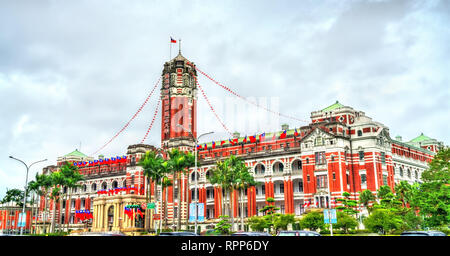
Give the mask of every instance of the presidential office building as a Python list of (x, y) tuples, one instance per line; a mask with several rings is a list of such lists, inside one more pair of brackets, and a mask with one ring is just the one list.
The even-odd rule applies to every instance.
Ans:
[[(444, 147), (443, 143), (422, 134), (407, 142), (398, 136), (392, 139), (388, 127), (361, 112), (337, 101), (326, 108), (311, 112), (310, 124), (291, 128), (284, 124), (279, 131), (247, 137), (235, 133), (233, 138), (210, 142), (198, 149), (199, 163), (198, 173), (191, 169), (189, 175), (183, 176), (181, 184), (158, 192), (158, 198), (163, 198), (169, 208), (165, 215), (159, 202), (152, 220), (168, 219), (169, 226), (176, 222), (177, 211), (181, 211), (183, 227), (189, 215), (189, 203), (194, 201), (197, 193), (199, 202), (204, 203), (205, 221), (200, 225), (204, 228), (215, 224), (222, 213), (223, 190), (218, 186), (209, 183), (207, 178), (217, 162), (233, 155), (243, 159), (259, 185), (246, 189), (244, 198), (236, 196), (232, 215), (246, 217), (260, 215), (259, 209), (263, 208), (268, 197), (274, 198), (276, 206), (280, 208), (279, 212), (300, 215), (312, 207), (319, 209), (327, 207), (348, 191), (355, 200), (361, 190), (369, 189), (374, 192), (382, 185), (393, 186), (400, 181), (405, 180), (411, 183), (421, 181), (421, 175), (438, 150)], [(43, 173), (55, 172), (65, 162), (76, 163), (86, 179), (80, 182), (81, 187), (70, 191), (64, 190), (70, 197), (56, 205), (56, 222), (66, 224), (72, 229), (88, 229), (92, 231), (108, 231), (139, 232), (145, 229), (146, 184), (150, 181), (152, 201), (154, 183), (144, 177), (142, 169), (137, 164), (146, 151), (155, 151), (165, 157), (167, 150), (175, 148), (185, 151), (194, 151), (193, 137), (197, 137), (197, 70), (194, 64), (180, 54), (164, 64), (160, 97), (162, 102), (161, 135), (161, 147), (143, 144), (131, 145), (115, 158), (100, 156), (95, 159), (76, 150), (59, 158), (56, 165), (44, 168)], [(39, 221), (40, 228), (48, 230), (53, 204), (41, 199)], [(138, 213), (130, 216), (127, 206), (143, 206)], [(79, 211), (88, 211), (92, 213), (92, 218), (83, 218)], [(174, 194), (178, 195), (179, 188), (183, 197), (172, 199)], [(194, 192), (197, 177), (199, 186), (198, 193)], [(244, 203), (244, 211), (237, 205)], [(153, 228), (154, 222), (148, 225)]]

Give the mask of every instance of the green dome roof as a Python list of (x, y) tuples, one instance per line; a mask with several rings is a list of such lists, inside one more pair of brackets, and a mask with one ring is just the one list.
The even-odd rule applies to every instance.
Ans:
[(344, 105), (343, 105), (337, 101), (335, 101), (337, 102), (321, 110), (323, 112), (325, 112), (333, 110), (339, 108), (344, 107)]
[(65, 155), (63, 156), (65, 157), (69, 156), (84, 157), (88, 157), (88, 156), (84, 154), (76, 149), (76, 150), (72, 152)]
[(426, 136), (422, 133), (420, 133), (422, 134), (417, 137), (411, 140), (410, 142), (421, 142), (431, 140), (435, 140), (431, 138), (427, 136)]

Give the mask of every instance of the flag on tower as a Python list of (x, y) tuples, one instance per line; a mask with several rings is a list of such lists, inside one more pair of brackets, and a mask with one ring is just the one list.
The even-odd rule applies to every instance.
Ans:
[(176, 43), (178, 41), (175, 40), (171, 37), (170, 36), (171, 43)]
[(284, 132), (280, 135), (280, 139), (282, 139), (286, 138), (286, 134), (287, 132), (285, 129)]
[(225, 142), (223, 139), (221, 142), (221, 147)]
[(212, 144), (212, 149), (215, 149), (215, 141), (213, 141)]
[(294, 136), (297, 137), (299, 134), (295, 128)]
[(250, 141), (251, 143), (255, 143), (256, 141), (256, 135), (252, 136), (249, 136)]
[(243, 143), (247, 143), (247, 136), (245, 136), (244, 140), (243, 138)]

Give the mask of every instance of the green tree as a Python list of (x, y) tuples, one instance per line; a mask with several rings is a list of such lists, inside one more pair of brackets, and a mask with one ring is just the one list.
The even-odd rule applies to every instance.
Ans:
[(314, 211), (307, 213), (300, 221), (300, 225), (302, 228), (306, 228), (314, 231), (318, 229), (323, 229), (325, 226), (323, 213), (322, 213)]
[(385, 209), (379, 208), (381, 209), (374, 209), (370, 215), (364, 220), (364, 224), (366, 228), (374, 232), (385, 234), (394, 230), (399, 229), (402, 225), (402, 219), (397, 215), (390, 209)]
[(50, 198), (53, 202), (52, 220), (51, 225), (51, 233), (55, 233), (56, 219), (56, 206), (60, 199), (61, 193), (61, 185), (65, 184), (65, 177), (60, 170), (54, 172), (50, 174), (51, 184), (52, 186), (50, 194)]
[(396, 184), (394, 189), (398, 200), (402, 203), (402, 207), (407, 207), (407, 206), (411, 199), (412, 193), (412, 187), (408, 182), (403, 180)]
[(265, 228), (269, 229), (270, 227), (270, 220), (264, 216), (253, 216), (248, 219), (248, 223), (252, 230), (257, 231), (264, 231)]
[(9, 203), (11, 202), (20, 207), (24, 206), (23, 205), (24, 196), (24, 192), (23, 190), (15, 189), (9, 189), (11, 190), (7, 190), (6, 194), (2, 200), (1, 203)]
[[(71, 196), (70, 191), (76, 188), (80, 188), (82, 186), (78, 183), (83, 180), (84, 180), (84, 176), (80, 173), (78, 167), (74, 166), (74, 165), (67, 162), (61, 167), (60, 171), (64, 178), (62, 184), (58, 184), (62, 187), (66, 187), (67, 191), (64, 195), (66, 200), (67, 199), (69, 203), (71, 200)], [(71, 219), (70, 218), (70, 210), (67, 212), (69, 213), (66, 217), (67, 220)], [(68, 221), (67, 222), (66, 227), (67, 231), (69, 228), (69, 221)], [(61, 202), (60, 210), (60, 214), (61, 216), (62, 208), (62, 200)], [(60, 216), (60, 221), (62, 221), (62, 219)], [(65, 206), (70, 208), (69, 205)]]
[(351, 215), (353, 214), (357, 214), (355, 213), (359, 212), (354, 209), (357, 205), (357, 201), (355, 200), (351, 200), (350, 197), (350, 193), (346, 192), (343, 193), (344, 198), (340, 198), (335, 200), (341, 202), (342, 202), (343, 206), (340, 206), (336, 207), (336, 209), (341, 210), (346, 213)]
[(412, 193), (411, 207), (418, 210), (419, 214), (423, 219), (423, 225), (426, 227), (437, 227), (449, 225), (450, 221), (450, 148), (446, 148), (440, 150), (429, 164), (429, 169), (422, 173), (422, 179), (423, 183), (413, 188)]
[[(186, 173), (188, 169), (194, 165), (194, 156), (190, 153), (181, 151), (177, 149), (173, 149), (168, 152), (169, 156), (169, 161), (168, 159), (169, 166), (172, 171), (173, 177), (173, 183), (174, 189), (176, 184), (178, 185), (178, 192), (179, 204), (177, 214), (177, 230), (181, 230), (181, 226), (182, 200), (181, 192), (182, 194), (181, 185), (181, 180), (180, 173)], [(173, 193), (173, 202), (175, 202), (175, 193)]]
[[(147, 177), (147, 197), (146, 195), (147, 202), (151, 202), (151, 195), (150, 186), (151, 182), (154, 182), (154, 188), (153, 186), (154, 191), (155, 199), (154, 197), (155, 203), (158, 202), (157, 194), (157, 187), (161, 182), (164, 177), (166, 177), (169, 172), (168, 168), (168, 163), (162, 157), (158, 155), (153, 151), (147, 151), (143, 157), (139, 161), (138, 165), (142, 167), (144, 175)], [(146, 227), (149, 232), (150, 229), (150, 209), (146, 209)], [(162, 205), (162, 202), (159, 204)]]
[(244, 161), (240, 158), (236, 158), (234, 162), (231, 164), (231, 168), (235, 168), (234, 169), (233, 173), (237, 173), (234, 181), (233, 182), (233, 188), (239, 191), (239, 196), (241, 200), (240, 208), (241, 210), (241, 217), (240, 215), (241, 223), (241, 228), (243, 231), (244, 227), (244, 205), (243, 200), (244, 196), (243, 194), (245, 190), (246, 189), (257, 184), (250, 172), (249, 173), (250, 167), (246, 166)]
[(374, 202), (376, 198), (370, 190), (366, 189), (366, 190), (359, 192), (359, 203), (362, 204), (368, 211), (370, 215), (371, 208), (369, 208), (369, 204), (372, 202)]
[(358, 224), (357, 220), (349, 215), (343, 212), (338, 211), (337, 214), (337, 223), (335, 224), (333, 224), (333, 228), (339, 229), (343, 230), (344, 233), (348, 234), (348, 231), (352, 229), (355, 229)]
[(277, 213), (274, 215), (273, 222), (273, 226), (276, 234), (278, 231), (279, 230), (287, 230), (287, 226), (290, 224), (294, 224), (296, 222), (295, 215), (293, 214), (281, 214)]
[(211, 174), (208, 178), (209, 182), (214, 185), (216, 184), (220, 186), (223, 190), (224, 192), (224, 196), (222, 200), (222, 215), (229, 216), (230, 216), (230, 204), (229, 204), (231, 200), (228, 200), (228, 204), (224, 202), (228, 197), (229, 199), (229, 194), (232, 188), (232, 181), (231, 183), (232, 175), (231, 173), (233, 171), (229, 165), (229, 161), (225, 160), (226, 161), (219, 161), (216, 163), (216, 167), (211, 170)]
[(231, 225), (229, 220), (229, 216), (225, 215), (221, 215), (220, 217), (219, 215), (220, 220), (215, 226), (214, 230), (218, 233), (223, 235), (227, 235), (230, 234), (231, 230), (230, 231)]

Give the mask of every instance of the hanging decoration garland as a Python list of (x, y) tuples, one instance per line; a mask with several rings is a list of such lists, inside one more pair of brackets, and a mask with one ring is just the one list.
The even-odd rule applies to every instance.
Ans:
[(150, 131), (151, 130), (155, 120), (158, 113), (160, 104), (161, 102), (161, 98), (159, 98), (153, 118), (149, 127), (144, 137), (141, 141), (141, 144), (143, 144), (147, 137)]
[(198, 82), (197, 78), (194, 76), (195, 81), (203, 96), (207, 102), (211, 110), (215, 116), (221, 124), (225, 130), (229, 133), (230, 137), (232, 137), (233, 136), (229, 129), (228, 129), (222, 121), (217, 114), (209, 101), (209, 100), (206, 95), (202, 88)]
[(94, 155), (98, 152), (104, 148), (116, 138), (121, 133), (125, 130), (128, 126), (136, 117), (142, 110), (147, 103), (150, 98), (154, 92), (158, 85), (161, 79), (161, 77), (159, 77), (159, 78), (152, 90), (145, 100), (144, 102), (136, 112), (127, 123), (123, 126), (121, 130), (114, 135), (109, 141), (100, 148), (93, 153), (92, 155)]
[(260, 105), (254, 102), (250, 101), (244, 97), (238, 94), (229, 88), (221, 84), (204, 72), (200, 70), (195, 66), (190, 65), (194, 68), (194, 69), (221, 87), (226, 90), (230, 93), (255, 106), (263, 109), (276, 115), (285, 117), (291, 119), (307, 123), (309, 124), (309, 121), (307, 121), (294, 117), (280, 113), (281, 112), (274, 111), (266, 107)]

